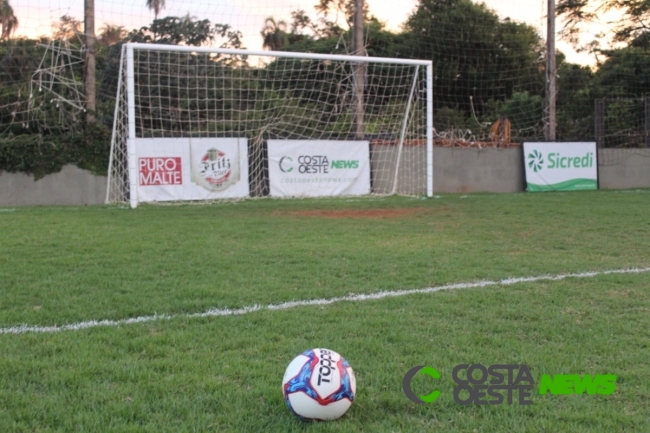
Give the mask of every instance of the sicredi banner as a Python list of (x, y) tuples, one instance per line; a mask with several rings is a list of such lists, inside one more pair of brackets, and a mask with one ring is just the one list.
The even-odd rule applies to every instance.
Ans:
[(370, 193), (370, 172), (369, 141), (305, 140), (268, 140), (268, 154), (270, 195), (276, 197), (297, 197), (306, 196), (310, 197), (348, 195), (366, 195)]
[(594, 142), (565, 143), (546, 143), (532, 142), (523, 144), (526, 182), (526, 191), (559, 191), (582, 190), (594, 190), (598, 187), (597, 150)]
[(249, 197), (247, 140), (244, 138), (140, 138), (134, 140), (136, 157), (138, 202), (218, 199), (223, 198)]

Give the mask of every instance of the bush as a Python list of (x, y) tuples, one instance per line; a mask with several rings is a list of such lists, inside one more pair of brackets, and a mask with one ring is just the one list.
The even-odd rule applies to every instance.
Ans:
[(9, 134), (0, 138), (0, 172), (23, 172), (34, 175), (35, 181), (49, 174), (59, 172), (65, 164), (73, 164), (97, 174), (106, 174), (108, 167), (111, 133), (110, 129), (100, 123), (84, 124), (80, 131), (72, 131), (59, 134), (29, 134), (15, 135)]

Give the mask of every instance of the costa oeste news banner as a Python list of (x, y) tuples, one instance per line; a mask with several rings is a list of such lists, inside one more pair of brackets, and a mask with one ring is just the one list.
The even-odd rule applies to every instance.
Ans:
[(366, 195), (370, 193), (370, 166), (369, 141), (319, 140), (268, 140), (268, 154), (270, 195), (274, 197), (305, 197)]
[(598, 189), (598, 171), (596, 143), (592, 142), (524, 142), (523, 147), (525, 169), (526, 191), (554, 191), (593, 190)]

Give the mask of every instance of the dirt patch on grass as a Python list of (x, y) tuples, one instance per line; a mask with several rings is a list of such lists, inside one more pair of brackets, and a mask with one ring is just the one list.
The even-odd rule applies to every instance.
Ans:
[(277, 211), (272, 214), (281, 216), (310, 217), (338, 219), (348, 218), (357, 219), (375, 219), (379, 218), (396, 219), (410, 216), (418, 214), (424, 214), (439, 213), (445, 209), (417, 208), (397, 208), (393, 209), (354, 209), (332, 210), (312, 210), (304, 211), (282, 212)]

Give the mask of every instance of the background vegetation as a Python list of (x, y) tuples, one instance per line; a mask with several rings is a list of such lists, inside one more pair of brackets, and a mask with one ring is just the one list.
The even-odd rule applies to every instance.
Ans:
[[(165, 9), (164, 1), (146, 2), (157, 16), (149, 25), (134, 29), (106, 24), (98, 29), (97, 64), (97, 124), (86, 125), (79, 89), (61, 80), (47, 79), (48, 69), (76, 84), (84, 82), (84, 61), (73, 54), (83, 52), (82, 22), (71, 16), (63, 16), (47, 36), (37, 39), (16, 38), (11, 36), (20, 23), (7, 0), (2, 0), (0, 7), (0, 83), (0, 171), (23, 171), (40, 176), (60, 169), (62, 165), (72, 163), (99, 173), (106, 172), (121, 45), (127, 42), (244, 47), (241, 32), (229, 25), (191, 16), (159, 16)], [(434, 123), (439, 133), (468, 134), (479, 139), (488, 135), (490, 125), (504, 115), (511, 121), (514, 141), (543, 138), (545, 59), (545, 43), (534, 27), (499, 17), (488, 5), (468, 0), (420, 0), (398, 32), (387, 30), (368, 8), (365, 12), (367, 53), (372, 56), (432, 59), (435, 69), (434, 100)], [(650, 91), (650, 35), (645, 24), (650, 13), (642, 1), (608, 2), (602, 7), (617, 7), (625, 13), (615, 31), (616, 48), (602, 48), (594, 41), (581, 41), (598, 57), (595, 66), (576, 65), (559, 52), (557, 115), (559, 140), (594, 140), (594, 103), (596, 99), (619, 100), (608, 105), (607, 134), (623, 134), (623, 139), (612, 143), (617, 146), (646, 146), (649, 114), (642, 103)], [(296, 10), (289, 17), (268, 17), (260, 26), (260, 37), (266, 49), (326, 53), (349, 53), (350, 49), (353, 2), (349, 0), (321, 0), (312, 11)], [(581, 25), (589, 22), (596, 12), (589, 12), (588, 3), (565, 0), (558, 3), (558, 14), (568, 20), (563, 32), (566, 37), (576, 39)], [(225, 67), (240, 68), (254, 67), (241, 60)], [(367, 98), (378, 97), (369, 92)]]

